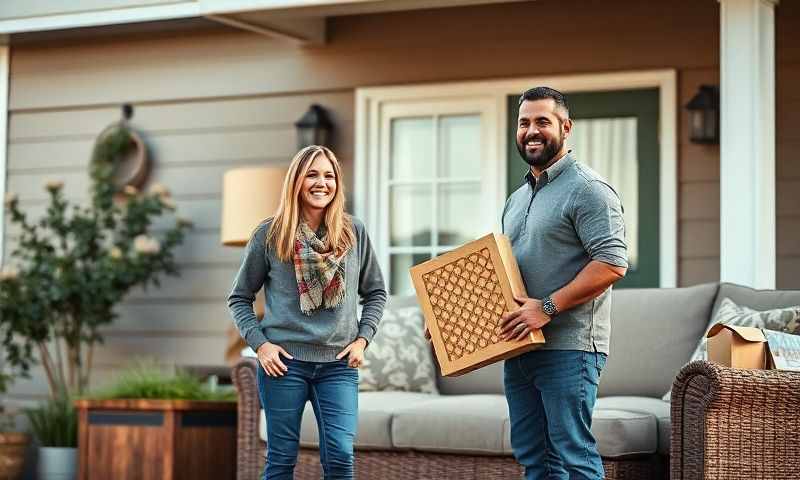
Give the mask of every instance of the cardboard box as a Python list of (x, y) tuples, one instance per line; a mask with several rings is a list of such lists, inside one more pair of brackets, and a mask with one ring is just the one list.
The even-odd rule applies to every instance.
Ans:
[(518, 310), (518, 306), (513, 295), (526, 296), (525, 287), (508, 238), (502, 235), (490, 234), (443, 255), (410, 268), (412, 279), (442, 374), (446, 376), (456, 376), (536, 348), (545, 342), (542, 330), (536, 330), (520, 341), (500, 341), (501, 316), (504, 312)]
[(708, 360), (728, 367), (748, 369), (774, 369), (794, 371), (800, 371), (800, 336), (776, 331), (764, 330), (758, 328), (735, 326), (718, 323), (711, 328), (707, 335)]

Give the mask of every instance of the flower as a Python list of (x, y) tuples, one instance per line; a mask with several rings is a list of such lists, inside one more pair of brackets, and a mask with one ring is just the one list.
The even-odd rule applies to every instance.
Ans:
[(141, 254), (155, 254), (159, 253), (161, 247), (160, 242), (156, 239), (152, 237), (145, 235), (139, 235), (134, 238), (134, 250)]
[(0, 281), (13, 280), (19, 277), (19, 272), (17, 268), (12, 266), (8, 266), (3, 268), (0, 272)]
[(122, 250), (118, 247), (115, 246), (110, 249), (109, 254), (112, 259), (121, 259), (123, 255), (123, 254)]
[(139, 190), (135, 187), (131, 185), (126, 185), (123, 190), (123, 193), (130, 196), (134, 196), (138, 194)]
[(176, 203), (170, 197), (162, 196), (159, 199), (159, 200), (163, 206), (169, 210), (173, 210), (173, 212), (176, 208)]
[(161, 197), (166, 197), (170, 195), (170, 191), (161, 183), (156, 183), (151, 186), (150, 191), (151, 194)]
[(45, 186), (48, 191), (55, 192), (63, 188), (64, 184), (64, 182), (59, 180), (51, 180), (47, 182)]
[(5, 206), (9, 206), (18, 201), (18, 195), (15, 193), (11, 192), (7, 192), (5, 196)]

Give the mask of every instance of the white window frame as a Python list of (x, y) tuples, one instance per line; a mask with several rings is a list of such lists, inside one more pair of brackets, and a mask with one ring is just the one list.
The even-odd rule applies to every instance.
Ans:
[(657, 70), (521, 78), (515, 79), (360, 88), (356, 90), (355, 109), (356, 121), (355, 142), (355, 215), (365, 221), (367, 230), (375, 245), (384, 272), (389, 272), (388, 253), (382, 234), (385, 230), (386, 205), (380, 201), (381, 195), (385, 195), (381, 161), (382, 135), (382, 123), (386, 109), (391, 105), (420, 102), (440, 102), (459, 100), (484, 101), (496, 120), (492, 138), (486, 139), (492, 146), (489, 162), (495, 175), (485, 179), (490, 191), (494, 191), (492, 206), (496, 212), (495, 231), (499, 231), (500, 213), (506, 197), (506, 160), (508, 155), (507, 134), (507, 97), (521, 92), (535, 85), (547, 85), (567, 93), (634, 89), (641, 88), (659, 88), (660, 209), (659, 214), (660, 233), (659, 286), (663, 288), (677, 287), (677, 188), (677, 86), (676, 73), (673, 69)]

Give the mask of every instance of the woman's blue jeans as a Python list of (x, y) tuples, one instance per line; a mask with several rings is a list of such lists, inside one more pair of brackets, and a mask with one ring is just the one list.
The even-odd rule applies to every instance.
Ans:
[(320, 439), (319, 443), (320, 457), (325, 479), (352, 479), (354, 472), (353, 443), (357, 428), (358, 392), (358, 371), (347, 366), (347, 360), (322, 363), (284, 359), (289, 370), (281, 377), (270, 377), (260, 366), (258, 370), (258, 385), (260, 401), (266, 415), (267, 425), (267, 457), (264, 480), (279, 480), (292, 479), (298, 455), (301, 421), (306, 401), (310, 401), (316, 416)]

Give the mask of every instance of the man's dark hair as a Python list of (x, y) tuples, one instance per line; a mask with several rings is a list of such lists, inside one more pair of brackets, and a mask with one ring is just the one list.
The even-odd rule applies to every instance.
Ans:
[(562, 108), (567, 114), (569, 117), (569, 109), (566, 97), (560, 91), (547, 87), (542, 86), (532, 88), (524, 92), (519, 98), (518, 105), (519, 107), (525, 101), (532, 101), (544, 99), (553, 99), (557, 108)]

